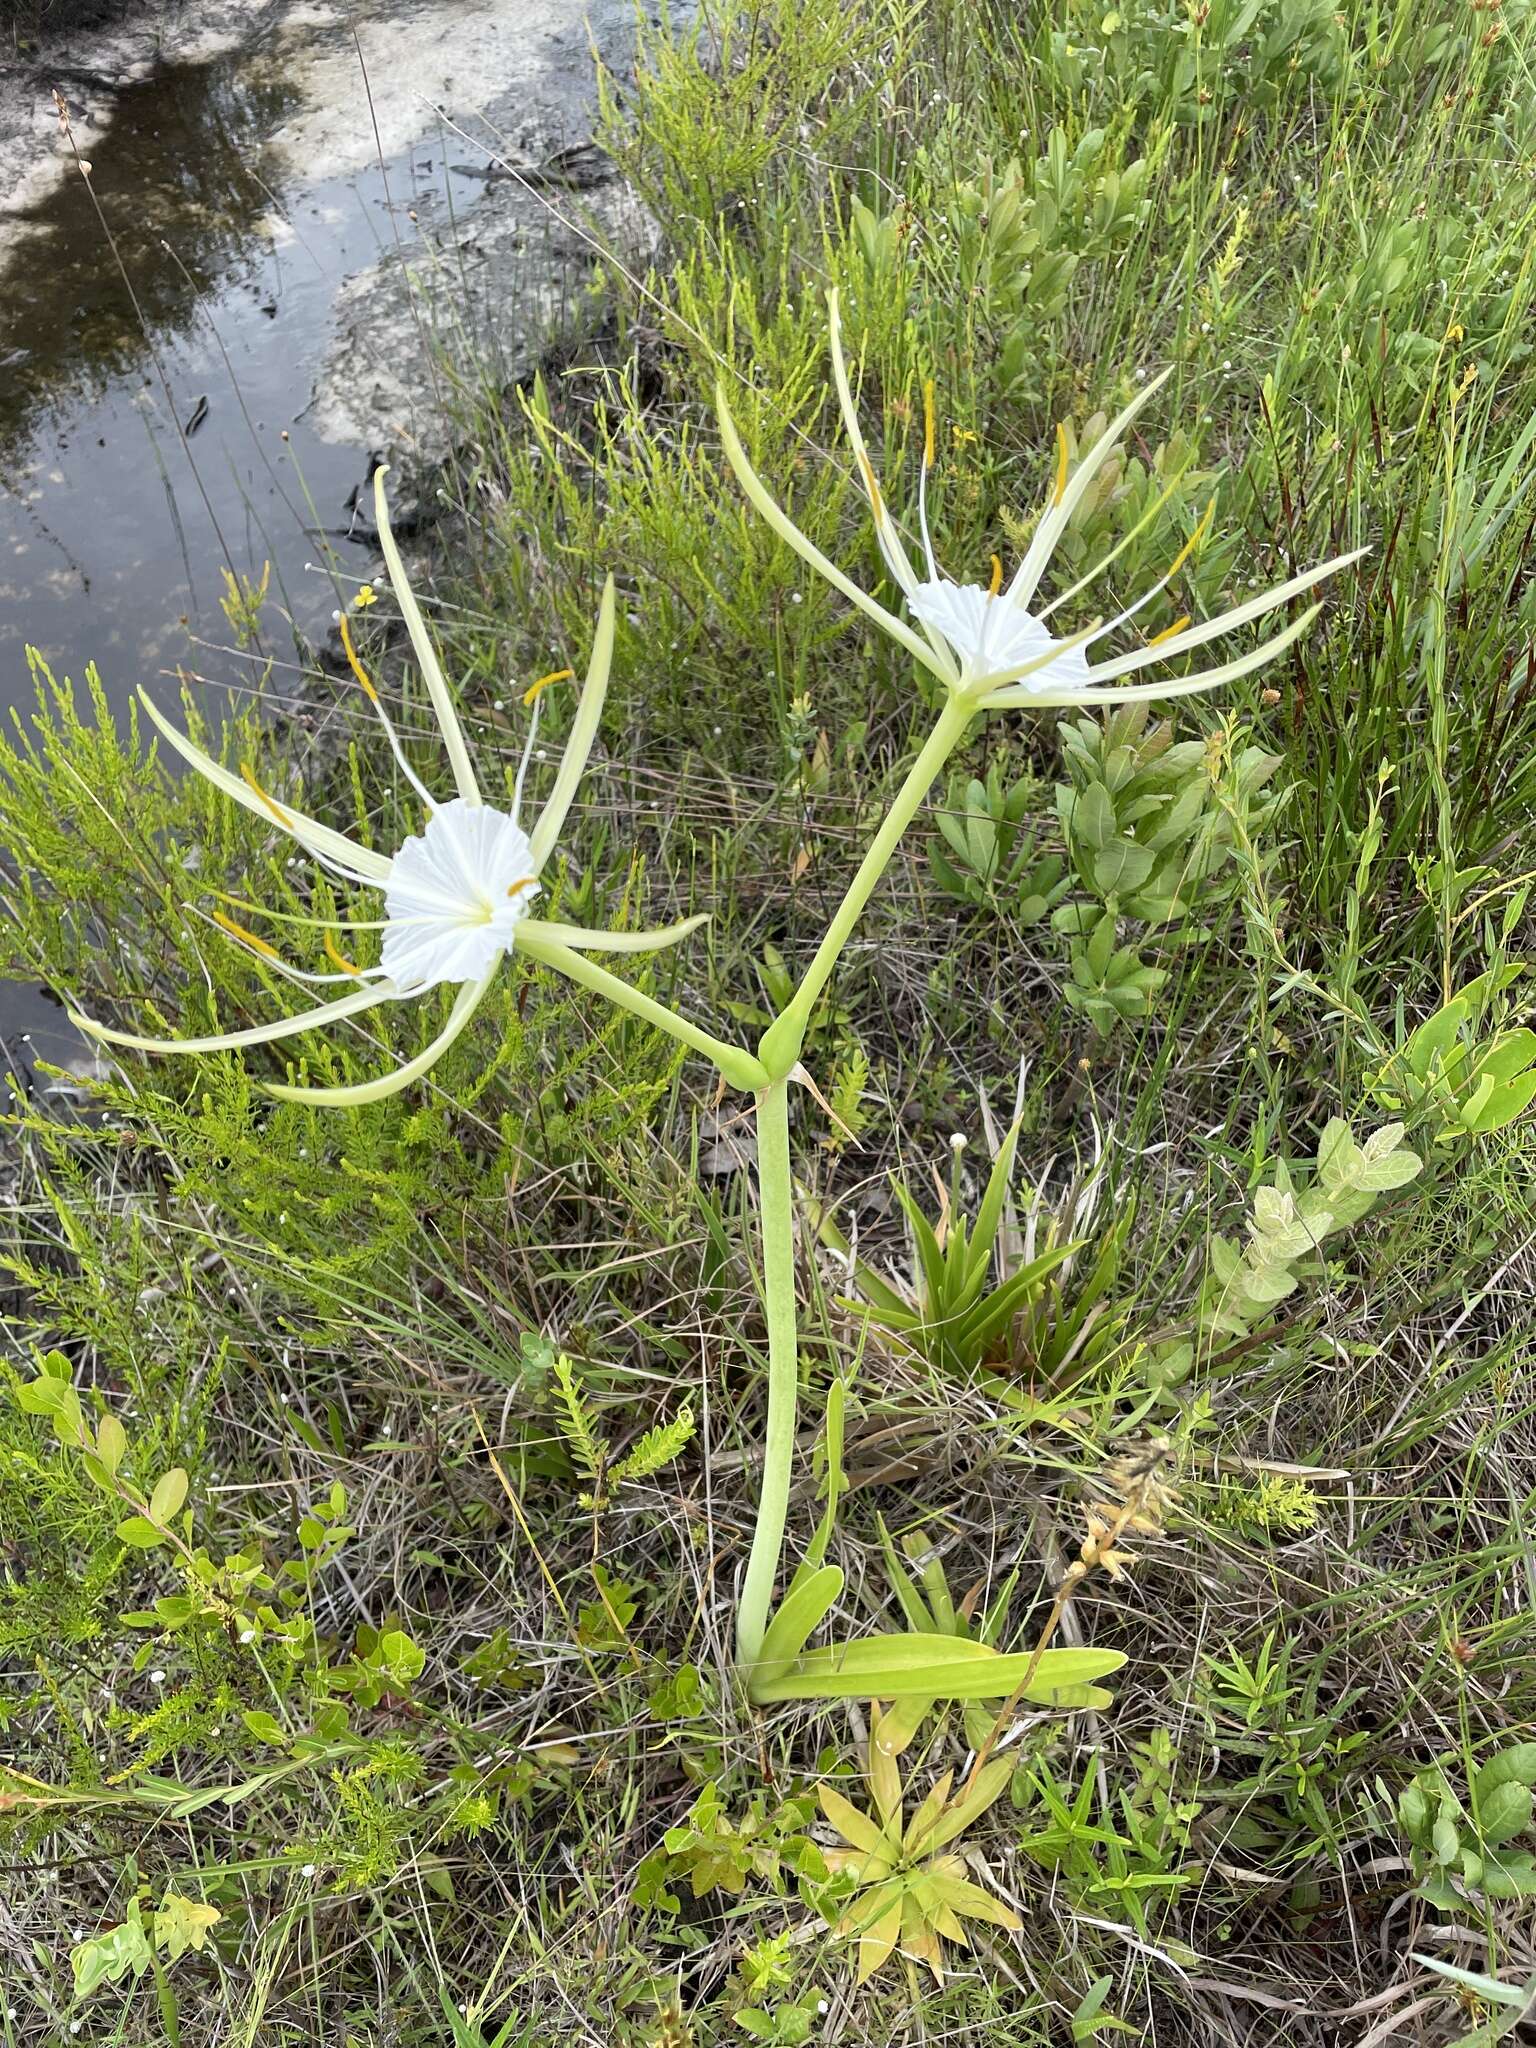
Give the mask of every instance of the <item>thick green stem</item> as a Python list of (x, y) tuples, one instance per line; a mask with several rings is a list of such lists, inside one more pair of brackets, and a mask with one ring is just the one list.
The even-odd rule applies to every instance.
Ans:
[(762, 1038), (758, 1050), (763, 1065), (774, 1078), (788, 1074), (798, 1062), (810, 1016), (857, 922), (907, 828), (933, 782), (976, 716), (977, 706), (963, 697), (950, 697), (908, 773), (852, 881), (790, 1003)]
[(583, 955), (541, 933), (535, 920), (527, 920), (517, 933), (518, 950), (602, 995), (709, 1058), (730, 1085), (748, 1092), (763, 1088), (769, 1079), (763, 1066), (748, 1051), (721, 1041)]
[(759, 1660), (786, 1526), (795, 1436), (798, 1381), (797, 1305), (794, 1262), (794, 1188), (789, 1146), (788, 1091), (812, 1010), (868, 900), (929, 788), (971, 723), (976, 707), (954, 698), (947, 703), (872, 842), (792, 1000), (761, 1042), (759, 1056), (773, 1079), (757, 1095), (757, 1172), (765, 1314), (768, 1333), (768, 1410), (758, 1514), (738, 1613), (737, 1648), (738, 1661), (747, 1668)]
[(763, 1464), (756, 1524), (738, 1612), (737, 1653), (739, 1664), (750, 1667), (758, 1660), (764, 1638), (785, 1529), (795, 1435), (798, 1375), (797, 1309), (794, 1252), (794, 1192), (789, 1143), (788, 1076), (773, 1081), (757, 1097), (757, 1175), (765, 1314), (768, 1334), (768, 1407)]

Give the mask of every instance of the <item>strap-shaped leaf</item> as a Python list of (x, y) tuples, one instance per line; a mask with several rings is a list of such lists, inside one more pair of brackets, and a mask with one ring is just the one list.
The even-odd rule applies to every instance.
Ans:
[(972, 1259), (984, 1269), (989, 1263), (1010, 1190), (1015, 1157), (1023, 1120), (1022, 1113), (1009, 1128), (996, 1155), (986, 1189), (976, 1215), (971, 1241)]
[(765, 1631), (760, 1657), (749, 1673), (749, 1689), (756, 1698), (759, 1686), (790, 1667), (841, 1592), (845, 1579), (840, 1567), (825, 1566), (795, 1580)]
[(882, 1828), (873, 1816), (861, 1810), (830, 1785), (823, 1783), (817, 1786), (817, 1797), (825, 1817), (853, 1847), (875, 1859), (873, 1867), (866, 1865), (864, 1881), (868, 1882), (893, 1870), (900, 1848), (900, 1830), (893, 1835)]
[(915, 1633), (876, 1636), (803, 1654), (788, 1667), (766, 1672), (761, 1663), (749, 1677), (749, 1692), (758, 1703), (808, 1698), (906, 1699), (914, 1696), (960, 1700), (1006, 1698), (1023, 1684), (1022, 1698), (1052, 1706), (1063, 1689), (1081, 1687), (1122, 1667), (1124, 1655), (1110, 1650), (1049, 1650), (1037, 1657), (1032, 1652), (1003, 1654), (971, 1640)]
[(909, 1834), (907, 1846), (910, 1854), (932, 1855), (964, 1832), (991, 1807), (1007, 1788), (1016, 1770), (1016, 1758), (1005, 1754), (987, 1763), (966, 1790), (940, 1815), (936, 1815), (926, 1838)]
[(1076, 1242), (1067, 1242), (1041, 1255), (1016, 1271), (1008, 1280), (976, 1302), (960, 1322), (955, 1332), (956, 1342), (971, 1347), (983, 1343), (1022, 1309), (1047, 1276), (1077, 1249)]
[(892, 1589), (911, 1629), (918, 1632), (935, 1633), (934, 1618), (900, 1558), (883, 1517), (877, 1515), (877, 1532), (885, 1560)]

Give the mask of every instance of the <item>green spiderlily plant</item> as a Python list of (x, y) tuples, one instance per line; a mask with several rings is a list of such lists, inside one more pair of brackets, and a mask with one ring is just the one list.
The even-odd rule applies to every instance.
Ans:
[[(955, 582), (941, 570), (928, 526), (927, 480), (934, 461), (933, 390), (925, 392), (926, 434), (917, 495), (916, 557), (888, 508), (861, 434), (831, 293), (831, 367), (842, 418), (874, 522), (879, 549), (907, 616), (891, 610), (835, 565), (794, 523), (751, 468), (722, 387), (717, 402), (724, 452), (749, 502), (788, 545), (911, 656), (942, 688), (939, 712), (800, 980), (753, 1052), (727, 1043), (626, 983), (587, 955), (672, 945), (705, 921), (698, 917), (653, 933), (618, 935), (549, 923), (535, 915), (541, 873), (560, 836), (598, 726), (614, 640), (614, 594), (609, 578), (578, 713), (548, 802), (526, 833), (518, 819), (522, 772), (510, 813), (484, 804), (447, 685), (390, 531), (381, 472), (375, 494), (386, 565), (439, 726), (457, 794), (441, 802), (414, 775), (343, 628), (344, 644), (399, 763), (428, 812), (426, 826), (389, 857), (365, 848), (268, 796), (248, 770), (232, 775), (145, 703), (165, 739), (233, 799), (271, 819), (322, 867), (383, 894), (384, 916), (358, 927), (382, 932), (378, 967), (360, 970), (324, 935), (338, 977), (358, 984), (321, 1007), (245, 1031), (194, 1039), (150, 1039), (76, 1019), (107, 1042), (153, 1052), (204, 1052), (272, 1041), (450, 984), (458, 989), (445, 1027), (421, 1055), (356, 1088), (311, 1089), (269, 1083), (276, 1094), (337, 1106), (373, 1101), (417, 1081), (467, 1025), (506, 954), (521, 952), (643, 1017), (711, 1060), (726, 1083), (755, 1097), (762, 1283), (768, 1339), (767, 1413), (758, 1512), (736, 1619), (737, 1662), (750, 1698), (760, 1704), (819, 1697), (917, 1702), (1019, 1699), (1065, 1708), (1104, 1701), (1094, 1683), (1125, 1661), (1115, 1651), (1073, 1648), (1007, 1654), (978, 1639), (913, 1630), (809, 1647), (843, 1591), (843, 1572), (824, 1561), (840, 1486), (841, 1392), (835, 1389), (825, 1422), (830, 1481), (827, 1511), (775, 1610), (796, 1435), (798, 1348), (789, 1087), (807, 1078), (800, 1059), (810, 1017), (869, 899), (932, 784), (977, 718), (997, 712), (1192, 694), (1244, 675), (1291, 647), (1317, 615), (1316, 603), (1256, 647), (1209, 667), (1151, 683), (1127, 680), (1270, 614), (1358, 557), (1342, 554), (1198, 625), (1185, 620), (1130, 650), (1094, 657), (1095, 644), (1127, 625), (1173, 578), (1205, 530), (1204, 519), (1161, 579), (1115, 616), (1058, 638), (1049, 621), (1107, 570), (1127, 541), (1045, 604), (1036, 597), (1058, 541), (1113, 445), (1164, 381), (1150, 381), (1074, 467), (1063, 429), (1051, 491), (1027, 551), (1006, 587), (998, 563), (990, 586)], [(236, 939), (276, 959), (266, 942), (220, 915)]]

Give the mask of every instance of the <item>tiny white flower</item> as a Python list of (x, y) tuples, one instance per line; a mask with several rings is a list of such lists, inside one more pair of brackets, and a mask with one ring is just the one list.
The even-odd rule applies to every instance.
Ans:
[(165, 1670), (157, 1668), (148, 1673), (150, 1684), (158, 1686), (164, 1683), (167, 1675)]
[(317, 1873), (317, 1866), (311, 1862), (307, 1862), (301, 1868), (301, 1875), (307, 1878), (313, 1878)]

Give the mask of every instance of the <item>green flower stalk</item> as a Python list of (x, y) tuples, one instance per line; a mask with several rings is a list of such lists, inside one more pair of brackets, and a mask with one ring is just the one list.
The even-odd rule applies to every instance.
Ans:
[(1288, 649), (1317, 617), (1317, 603), (1256, 647), (1196, 672), (1140, 684), (1124, 679), (1194, 652), (1212, 640), (1260, 619), (1356, 560), (1365, 548), (1332, 558), (1199, 625), (1185, 617), (1138, 648), (1094, 661), (1093, 645), (1126, 625), (1170, 584), (1205, 533), (1210, 508), (1164, 574), (1130, 605), (1074, 634), (1058, 639), (1047, 621), (1101, 577), (1135, 534), (1128, 535), (1086, 574), (1034, 611), (1038, 590), (1067, 523), (1117, 441), (1170, 374), (1149, 381), (1073, 469), (1066, 429), (1058, 428), (1055, 478), (1030, 544), (1007, 586), (997, 558), (990, 586), (956, 583), (939, 566), (927, 518), (927, 481), (936, 456), (933, 386), (925, 387), (925, 433), (917, 502), (920, 559), (917, 563), (887, 505), (862, 435), (842, 346), (838, 295), (828, 292), (833, 377), (841, 415), (872, 517), (880, 553), (915, 626), (882, 604), (828, 558), (769, 493), (745, 453), (722, 382), (716, 396), (724, 451), (747, 498), (775, 533), (943, 686), (943, 705), (794, 994), (757, 1049), (771, 1082), (758, 1096), (758, 1183), (769, 1343), (769, 1379), (764, 1474), (754, 1538), (738, 1616), (738, 1657), (750, 1675), (761, 1667), (786, 1518), (796, 1420), (798, 1357), (792, 1270), (793, 1190), (787, 1131), (787, 1095), (814, 1007), (888, 862), (945, 763), (977, 717), (989, 712), (1158, 699), (1205, 691), (1254, 671)]

